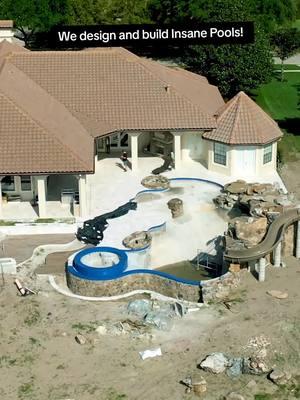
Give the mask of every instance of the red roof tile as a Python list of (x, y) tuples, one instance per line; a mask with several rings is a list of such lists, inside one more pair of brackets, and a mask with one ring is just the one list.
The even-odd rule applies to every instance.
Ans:
[[(190, 129), (208, 129), (216, 126), (212, 113), (194, 96), (189, 96), (186, 89), (184, 94), (181, 89), (186, 85), (191, 85), (191, 79), (182, 75), (180, 84), (178, 74), (170, 70), (170, 80), (162, 79), (161, 74), (153, 70), (137, 57), (128, 52), (118, 49), (103, 48), (89, 51), (41, 52), (20, 53), (9, 56), (9, 61), (15, 65), (45, 90), (71, 110), (79, 113), (94, 121), (99, 121), (100, 133), (103, 126), (109, 126), (119, 130)], [(220, 105), (221, 99), (220, 95), (215, 88), (210, 89), (210, 85), (200, 80), (194, 80), (194, 86), (199, 84), (199, 95), (208, 97), (212, 96), (215, 100), (215, 109)]]
[(1, 69), (0, 78), (0, 107), (1, 111), (0, 136), (0, 147), (1, 151), (0, 164), (1, 174), (36, 173), (54, 173), (63, 172), (67, 173), (84, 172), (93, 172), (93, 162), (94, 148), (93, 139), (75, 117), (60, 103), (13, 65), (4, 62)]

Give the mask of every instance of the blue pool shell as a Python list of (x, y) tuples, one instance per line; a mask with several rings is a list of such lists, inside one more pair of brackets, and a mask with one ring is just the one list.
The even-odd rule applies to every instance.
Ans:
[[(159, 276), (176, 282), (189, 285), (198, 286), (203, 283), (200, 281), (191, 280), (180, 278), (170, 274), (156, 270), (144, 269), (137, 269), (126, 271), (128, 264), (128, 258), (127, 253), (144, 251), (150, 246), (147, 246), (141, 249), (119, 249), (111, 247), (101, 247), (89, 248), (78, 252), (74, 258), (72, 264), (67, 266), (69, 273), (79, 278), (87, 280), (102, 281), (113, 280), (136, 274), (146, 274)], [(101, 253), (108, 252), (117, 255), (119, 259), (118, 263), (110, 267), (101, 268), (91, 267), (88, 266), (81, 261), (86, 254), (97, 253)], [(197, 178), (171, 178), (169, 182), (176, 181), (192, 181), (208, 183), (219, 187), (223, 189), (223, 185), (213, 181)], [(137, 194), (131, 201), (133, 201), (141, 194), (152, 192), (164, 192), (169, 190), (167, 189), (147, 189), (139, 192)], [(148, 228), (148, 232), (158, 232), (165, 229), (166, 222), (161, 223), (163, 224)]]
[[(88, 277), (84, 279), (95, 280), (103, 280), (114, 279), (122, 274), (126, 269), (128, 265), (128, 258), (126, 252), (115, 248), (109, 247), (98, 247), (92, 248), (85, 249), (76, 254), (73, 261), (73, 266), (75, 269), (77, 274)], [(82, 260), (83, 257), (93, 253), (109, 253), (117, 255), (119, 261), (114, 265), (107, 267), (91, 267), (84, 263)]]

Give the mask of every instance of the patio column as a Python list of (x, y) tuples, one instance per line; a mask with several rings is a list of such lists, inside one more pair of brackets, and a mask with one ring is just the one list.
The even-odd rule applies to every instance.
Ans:
[(79, 197), (80, 211), (80, 217), (83, 218), (87, 216), (87, 204), (86, 179), (86, 175), (79, 175), (78, 180)]
[(38, 209), (39, 217), (42, 218), (47, 217), (46, 197), (47, 177), (48, 176), (37, 176), (36, 180), (37, 184), (38, 200)]
[(174, 139), (174, 149), (175, 165), (175, 169), (176, 169), (180, 168), (181, 164), (181, 133), (179, 133), (175, 132), (177, 133), (173, 133)]
[(138, 139), (139, 133), (137, 132), (132, 132), (130, 133), (131, 143), (131, 156), (132, 172), (136, 173), (138, 170)]

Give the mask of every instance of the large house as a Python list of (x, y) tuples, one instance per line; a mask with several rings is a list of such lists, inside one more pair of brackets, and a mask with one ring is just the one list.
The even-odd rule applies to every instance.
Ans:
[(95, 172), (95, 165), (105, 154), (109, 136), (110, 151), (119, 153), (123, 150), (127, 151), (131, 160), (133, 173), (139, 170), (139, 157), (147, 152), (156, 155), (174, 152), (175, 170), (189, 160), (195, 160), (204, 165), (207, 170), (231, 176), (236, 175), (236, 171), (243, 171), (244, 176), (259, 176), (276, 169), (277, 142), (282, 134), (276, 123), (243, 92), (238, 93), (235, 97), (225, 104), (218, 88), (210, 84), (206, 78), (179, 68), (171, 68), (155, 62), (141, 58), (122, 48), (100, 48), (77, 51), (30, 51), (4, 39), (0, 44), (0, 176), (0, 219), (3, 200), (18, 197), (23, 201), (37, 202), (40, 217), (48, 216), (46, 204), (49, 179), (62, 175), (68, 175), (78, 180), (80, 214), (83, 218), (87, 213), (87, 198), (86, 185), (90, 175)]

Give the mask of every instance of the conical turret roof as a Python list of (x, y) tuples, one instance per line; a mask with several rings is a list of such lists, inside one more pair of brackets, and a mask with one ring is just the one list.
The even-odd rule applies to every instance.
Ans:
[(245, 93), (241, 91), (233, 98), (219, 109), (216, 114), (217, 122), (217, 128), (212, 131), (204, 133), (203, 137), (212, 140), (232, 145), (252, 145), (256, 144), (261, 145), (269, 143), (279, 139), (283, 135), (276, 122), (251, 99)]

